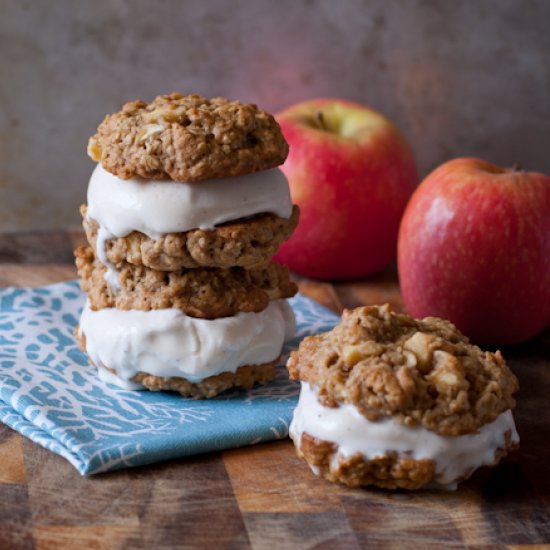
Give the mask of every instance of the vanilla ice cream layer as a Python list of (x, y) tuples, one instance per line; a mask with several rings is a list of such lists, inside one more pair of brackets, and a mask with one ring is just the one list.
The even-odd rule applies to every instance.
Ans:
[[(240, 366), (264, 364), (275, 360), (280, 355), (284, 342), (292, 337), (295, 331), (295, 322), (292, 310), (285, 300), (272, 301), (267, 308), (260, 313), (240, 313), (234, 316), (210, 320), (189, 317), (178, 309), (163, 309), (147, 311), (131, 310), (121, 310), (110, 308), (94, 311), (87, 302), (82, 313), (79, 330), (85, 335), (87, 353), (98, 368), (101, 379), (127, 389), (136, 389), (140, 386), (129, 382), (139, 371), (161, 377), (182, 377), (194, 383), (223, 372), (235, 372)], [(115, 370), (114, 375), (105, 369)]]
[(375, 421), (368, 421), (353, 404), (343, 404), (336, 408), (325, 407), (318, 401), (317, 392), (306, 382), (302, 382), (300, 396), (290, 427), (290, 434), (296, 445), (300, 446), (301, 436), (304, 432), (315, 438), (336, 443), (340, 447), (333, 458), (335, 465), (340, 456), (349, 457), (359, 452), (368, 460), (384, 456), (391, 451), (420, 460), (425, 459), (433, 460), (436, 465), (435, 482), (453, 489), (456, 482), (468, 476), (476, 469), (484, 465), (492, 465), (495, 460), (495, 452), (506, 447), (505, 434), (510, 430), (512, 443), (520, 443), (511, 410), (501, 414), (492, 422), (481, 427), (477, 433), (457, 436), (442, 436), (423, 427), (409, 427), (402, 425), (392, 418)]
[(102, 228), (114, 236), (123, 237), (134, 231), (139, 231), (156, 240), (166, 233), (184, 232), (195, 228), (212, 229), (218, 224), (261, 213), (273, 213), (283, 218), (289, 218), (293, 212), (288, 183), (283, 173), (277, 168), (246, 175), (188, 183), (165, 180), (149, 180), (138, 178), (123, 180), (110, 173), (98, 164), (91, 177), (88, 189), (88, 217), (95, 220)]
[(97, 249), (98, 258), (108, 269), (105, 278), (113, 290), (119, 289), (118, 274), (112, 265), (108, 262), (105, 251), (105, 240), (117, 237), (123, 237), (134, 231), (140, 231), (155, 240), (168, 233), (176, 233), (198, 228), (210, 229), (222, 223), (262, 213), (272, 213), (283, 218), (289, 218), (293, 210), (288, 183), (283, 173), (277, 168), (246, 175), (188, 183), (165, 180), (147, 180), (142, 178), (120, 179), (98, 164), (91, 176), (88, 188), (87, 200), (88, 206), (87, 217), (98, 222)]

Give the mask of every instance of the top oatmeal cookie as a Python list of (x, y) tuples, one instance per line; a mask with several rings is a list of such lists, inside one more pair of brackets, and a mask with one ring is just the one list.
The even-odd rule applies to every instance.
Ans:
[(393, 312), (388, 305), (364, 307), (345, 311), (341, 322), (330, 332), (305, 338), (290, 358), (287, 365), (292, 379), (307, 381), (318, 390), (319, 399), (325, 406), (336, 407), (341, 403), (353, 403), (365, 417), (372, 421), (391, 416), (404, 425), (421, 425), (439, 434), (452, 436), (473, 433), (505, 411), (516, 406), (512, 395), (518, 388), (517, 379), (507, 366), (500, 352), (484, 352), (473, 344), (448, 321), (433, 317), (417, 320), (407, 315)]
[(156, 97), (151, 103), (136, 101), (126, 103), (119, 112), (107, 116), (99, 126), (96, 134), (89, 139), (88, 154), (93, 160), (101, 163), (106, 170), (123, 179), (139, 176), (151, 179), (166, 179), (188, 182), (247, 174), (276, 167), (284, 162), (288, 153), (288, 145), (275, 118), (252, 104), (245, 104), (219, 97), (210, 100), (198, 95), (183, 96), (178, 93)]

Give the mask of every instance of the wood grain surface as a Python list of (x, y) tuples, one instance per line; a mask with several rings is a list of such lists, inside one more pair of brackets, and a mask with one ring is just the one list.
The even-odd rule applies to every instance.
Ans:
[[(550, 548), (550, 331), (527, 344), (502, 350), (521, 383), (516, 417), (522, 448), (497, 468), (480, 470), (455, 492), (425, 491), (413, 493), (364, 489), (352, 490), (317, 479), (295, 455), (291, 442), (286, 440), (84, 478), (63, 459), (29, 441), (7, 427), (0, 424), (0, 549), (79, 549), (246, 548), (273, 550), (284, 548), (404, 548), (409, 549), (472, 548)], [(79, 231), (0, 236), (0, 286), (35, 286), (74, 278), (71, 249), (83, 238)], [(335, 311), (363, 304), (388, 302), (400, 309), (402, 304), (394, 268), (362, 282), (331, 284), (300, 280), (301, 291)]]

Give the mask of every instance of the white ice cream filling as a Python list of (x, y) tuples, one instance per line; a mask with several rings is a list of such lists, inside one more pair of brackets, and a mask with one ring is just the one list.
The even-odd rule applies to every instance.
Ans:
[[(131, 310), (119, 310), (111, 308), (94, 311), (87, 302), (82, 313), (79, 330), (86, 338), (87, 353), (98, 368), (100, 377), (106, 382), (128, 389), (137, 389), (141, 386), (130, 381), (139, 371), (161, 377), (182, 377), (193, 383), (224, 372), (235, 372), (240, 366), (264, 364), (276, 360), (281, 353), (284, 342), (293, 337), (296, 326), (293, 312), (286, 300), (272, 301), (266, 309), (258, 313), (240, 313), (234, 316), (210, 320), (189, 317), (180, 310), (172, 308), (147, 311)], [(115, 370), (114, 374), (105, 369)]]
[(301, 437), (304, 432), (318, 439), (338, 444), (338, 450), (332, 459), (336, 465), (340, 456), (349, 457), (359, 452), (368, 460), (384, 456), (389, 452), (395, 452), (399, 455), (406, 455), (418, 460), (425, 459), (433, 460), (436, 465), (435, 482), (445, 486), (452, 486), (458, 481), (468, 476), (479, 467), (493, 464), (495, 460), (495, 452), (506, 447), (505, 434), (510, 431), (512, 443), (519, 443), (519, 437), (515, 425), (511, 410), (506, 411), (498, 416), (494, 421), (483, 426), (474, 434), (454, 436), (442, 436), (421, 426), (415, 427), (404, 426), (392, 418), (369, 422), (353, 404), (342, 404), (336, 408), (325, 407), (319, 402), (316, 391), (306, 382), (302, 382), (300, 396), (290, 427), (290, 435), (296, 446), (300, 447)]
[(195, 228), (210, 229), (221, 223), (269, 211), (283, 218), (289, 218), (292, 212), (292, 205), (288, 183), (283, 173), (277, 168), (245, 175), (187, 183), (168, 180), (149, 180), (141, 178), (121, 179), (106, 170), (98, 163), (91, 177), (88, 188), (88, 217), (95, 220), (104, 230), (117, 237), (123, 237), (134, 231), (140, 231), (155, 240), (168, 233), (184, 232)]
[(114, 290), (119, 289), (118, 274), (106, 258), (105, 243), (108, 239), (125, 236), (136, 230), (155, 240), (168, 233), (183, 232), (198, 228), (211, 229), (222, 223), (262, 213), (272, 213), (284, 218), (289, 218), (293, 210), (288, 183), (283, 173), (277, 168), (246, 175), (187, 183), (168, 180), (149, 180), (138, 177), (126, 180), (121, 179), (106, 170), (99, 163), (90, 177), (87, 198), (87, 217), (98, 222), (97, 251), (98, 259), (109, 268), (105, 278)]

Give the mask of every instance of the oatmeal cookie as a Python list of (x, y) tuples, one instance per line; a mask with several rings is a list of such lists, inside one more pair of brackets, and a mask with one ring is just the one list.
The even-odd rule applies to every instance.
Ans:
[(156, 271), (142, 266), (133, 266), (124, 262), (118, 269), (120, 288), (115, 295), (104, 279), (106, 267), (96, 259), (91, 248), (79, 247), (75, 252), (77, 269), (81, 280), (81, 287), (88, 295), (92, 309), (102, 309), (112, 307), (124, 310), (136, 309), (148, 311), (152, 309), (179, 308), (190, 316), (209, 319), (231, 316), (239, 312), (258, 312), (264, 310), (271, 300), (292, 297), (297, 291), (297, 287), (289, 278), (287, 267), (272, 262), (264, 268), (256, 270), (246, 270), (242, 268), (221, 269), (217, 268), (201, 268), (171, 272)]
[[(437, 461), (430, 459), (417, 459), (405, 454), (400, 454), (390, 451), (383, 455), (368, 459), (359, 452), (347, 457), (338, 453), (338, 445), (332, 442), (320, 440), (304, 432), (296, 446), (297, 455), (307, 462), (315, 473), (329, 481), (341, 483), (350, 487), (357, 487), (371, 485), (387, 489), (402, 489), (415, 490), (423, 487), (433, 482), (436, 477)], [(511, 433), (506, 432), (504, 446), (496, 450), (492, 466), (496, 465), (510, 451), (514, 450), (518, 446), (512, 442)], [(468, 471), (459, 479), (455, 479), (455, 484), (466, 479), (471, 475), (472, 471)]]
[[(199, 382), (193, 383), (182, 377), (165, 378), (139, 371), (130, 381), (141, 384), (151, 391), (158, 391), (165, 390), (177, 392), (184, 396), (192, 397), (197, 399), (214, 397), (222, 392), (233, 388), (244, 389), (250, 389), (256, 384), (265, 384), (276, 377), (276, 365), (276, 361), (258, 365), (247, 365), (239, 367), (235, 372), (227, 372), (208, 377)], [(74, 331), (74, 335), (82, 351), (86, 354), (86, 336), (79, 331), (77, 326)], [(89, 359), (90, 363), (96, 366), (91, 359)], [(107, 369), (115, 374), (112, 369)]]
[(330, 332), (305, 338), (297, 351), (293, 352), (287, 364), (292, 379), (306, 381), (318, 390), (318, 399), (324, 406), (333, 407), (346, 403), (353, 404), (366, 419), (373, 421), (390, 416), (404, 426), (422, 426), (440, 435), (451, 436), (474, 433), (482, 426), (495, 420), (502, 413), (516, 406), (512, 395), (518, 388), (518, 381), (506, 364), (500, 352), (485, 352), (473, 345), (450, 322), (432, 317), (416, 320), (407, 315), (392, 312), (389, 305), (358, 308), (345, 311), (341, 323)]
[[(108, 260), (115, 265), (125, 262), (135, 265), (143, 265), (154, 270), (169, 271), (202, 267), (241, 267), (252, 269), (266, 266), (277, 251), (281, 243), (289, 238), (297, 225), (299, 217), (299, 208), (295, 204), (290, 219), (281, 218), (273, 214), (263, 214), (222, 224), (211, 230), (196, 229), (181, 233), (170, 233), (157, 240), (153, 240), (143, 233), (135, 231), (124, 237), (106, 240), (106, 255)], [(98, 224), (94, 219), (87, 219), (87, 208), (83, 204), (80, 209), (83, 219), (83, 224), (89, 244), (96, 250)]]
[(247, 174), (276, 167), (284, 162), (288, 153), (288, 145), (275, 118), (252, 104), (245, 104), (219, 97), (210, 100), (198, 95), (183, 96), (178, 93), (156, 97), (151, 103), (136, 101), (126, 103), (119, 112), (107, 116), (99, 126), (97, 133), (89, 140), (88, 153), (93, 160), (101, 163), (105, 169), (122, 179), (138, 176), (151, 179), (167, 179), (188, 182)]
[(275, 361), (266, 364), (241, 366), (234, 372), (225, 372), (207, 378), (197, 383), (193, 383), (181, 377), (167, 378), (160, 377), (141, 372), (134, 377), (133, 381), (141, 384), (151, 391), (158, 391), (165, 390), (177, 392), (184, 396), (189, 396), (197, 399), (214, 397), (222, 392), (233, 388), (250, 389), (256, 384), (265, 384), (272, 380), (276, 377)]

